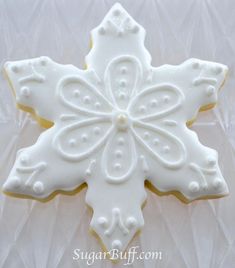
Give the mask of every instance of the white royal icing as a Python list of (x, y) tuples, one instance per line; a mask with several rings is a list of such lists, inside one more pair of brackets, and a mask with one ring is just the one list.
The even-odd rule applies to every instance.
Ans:
[(148, 179), (154, 187), (162, 191), (180, 191), (189, 201), (204, 196), (225, 195), (229, 191), (218, 165), (218, 156), (216, 151), (202, 145), (193, 131), (187, 128), (186, 123), (196, 117), (199, 108), (217, 102), (217, 93), (225, 78), (228, 68), (221, 64), (195, 59), (190, 59), (177, 66), (165, 65), (156, 68), (151, 66), (151, 57), (144, 46), (145, 30), (130, 17), (120, 4), (115, 4), (108, 13), (100, 25), (92, 31), (93, 47), (86, 58), (87, 70), (81, 70), (71, 65), (61, 65), (46, 57), (5, 63), (5, 70), (16, 94), (17, 103), (32, 108), (38, 116), (54, 123), (52, 127), (43, 132), (35, 144), (18, 152), (16, 161), (3, 187), (4, 191), (28, 195), (38, 198), (45, 198), (56, 190), (71, 190), (85, 182), (88, 186), (86, 201), (94, 210), (91, 226), (101, 238), (107, 249), (117, 248), (123, 251), (134, 235), (144, 224), (141, 207), (146, 198), (144, 183)]

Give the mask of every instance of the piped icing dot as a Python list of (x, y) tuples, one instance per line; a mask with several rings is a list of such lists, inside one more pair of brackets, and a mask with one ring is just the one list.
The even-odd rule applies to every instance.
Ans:
[(122, 244), (120, 240), (114, 240), (112, 243), (112, 249), (115, 249), (120, 250), (122, 248)]
[(198, 182), (194, 181), (190, 183), (189, 186), (189, 190), (193, 193), (194, 193), (198, 192), (200, 188)]
[(140, 26), (137, 25), (133, 26), (133, 27), (131, 31), (133, 32), (131, 33), (137, 33), (139, 31), (139, 27)]
[(73, 92), (73, 96), (77, 98), (80, 96), (80, 91), (77, 89), (76, 88)]
[(120, 209), (118, 207), (114, 207), (116, 208), (112, 208), (114, 209), (112, 210), (114, 215), (116, 215), (120, 214)]
[(101, 26), (98, 31), (100, 33), (98, 34), (104, 35), (106, 32), (105, 28)]
[(137, 221), (134, 217), (130, 216), (132, 217), (128, 217), (126, 223), (127, 227), (130, 229), (136, 226), (137, 225)]
[(69, 146), (71, 147), (75, 147), (77, 142), (76, 141), (75, 139), (70, 139), (69, 142)]
[(120, 146), (124, 145), (125, 141), (124, 142), (124, 138), (120, 137), (119, 139), (118, 137), (118, 145), (122, 145)]
[(99, 127), (95, 127), (94, 130), (93, 130), (95, 135), (99, 135), (101, 133), (101, 129)]
[(20, 156), (20, 163), (24, 165), (28, 164), (29, 162), (29, 156), (26, 154), (24, 154)]
[(21, 184), (21, 180), (18, 176), (14, 176), (10, 178), (11, 184), (12, 187), (15, 188), (19, 188)]
[(214, 73), (217, 74), (221, 73), (222, 71), (222, 67), (218, 66), (215, 66), (213, 69)]
[(90, 98), (89, 96), (85, 96), (83, 99), (84, 103), (86, 104), (90, 104), (91, 99)]
[(43, 67), (44, 66), (47, 64), (48, 60), (48, 58), (46, 57), (40, 57), (40, 63)]
[(82, 142), (87, 142), (88, 138), (89, 137), (85, 134), (84, 134), (81, 136)]
[(100, 109), (101, 105), (98, 101), (97, 103), (96, 101), (95, 106), (96, 109)]
[(120, 73), (122, 74), (126, 74), (127, 72), (127, 67), (124, 66), (120, 68)]
[(37, 194), (42, 194), (44, 191), (44, 186), (42, 182), (40, 181), (38, 181), (34, 183), (33, 187), (33, 191)]
[(117, 171), (121, 169), (121, 164), (119, 163), (115, 163), (114, 166), (115, 170), (117, 170)]
[(147, 109), (146, 108), (143, 104), (141, 107), (140, 105), (139, 112), (144, 113), (145, 113)]
[(118, 97), (119, 97), (120, 100), (122, 100), (126, 99), (126, 94), (124, 92), (120, 92)]
[(156, 107), (158, 102), (156, 101), (158, 100), (154, 99), (152, 100), (151, 100), (150, 105), (153, 109), (154, 108)]
[(167, 95), (163, 96), (163, 99), (164, 103), (167, 103), (165, 104), (169, 103), (170, 99), (171, 98)]
[(155, 138), (153, 141), (154, 146), (155, 145), (158, 145), (159, 143), (159, 139)]
[(121, 150), (116, 150), (115, 153), (116, 158), (121, 158), (123, 154)]
[(115, 9), (113, 12), (113, 15), (116, 16), (120, 16), (121, 12), (119, 9)]
[(108, 220), (106, 219), (108, 218), (103, 217), (99, 217), (98, 220), (97, 219), (99, 225), (103, 227), (107, 227)]
[(18, 73), (20, 69), (19, 66), (15, 65), (14, 64), (11, 68), (11, 69), (14, 73)]
[(163, 153), (165, 154), (169, 153), (170, 149), (170, 147), (166, 145), (166, 146), (163, 147)]
[(213, 95), (215, 92), (215, 87), (214, 87), (210, 85), (211, 86), (208, 86), (207, 90), (206, 88), (206, 93), (208, 97)]
[(29, 88), (25, 86), (21, 88), (20, 91), (21, 96), (28, 97), (30, 96), (31, 92)]
[(200, 67), (200, 63), (197, 61), (193, 62), (192, 65), (193, 69), (198, 69)]
[(223, 181), (219, 178), (215, 178), (212, 184), (214, 188), (214, 189), (218, 190), (222, 188), (223, 184)]
[(129, 120), (128, 116), (124, 113), (119, 113), (121, 114), (117, 114), (114, 119), (114, 122), (118, 130), (122, 131), (126, 131), (128, 128), (129, 124)]
[(216, 159), (212, 157), (208, 157), (207, 160), (208, 165), (212, 167), (214, 167), (216, 164)]
[(145, 131), (147, 132), (144, 132), (144, 139), (147, 139), (145, 140), (149, 139), (150, 135), (149, 132)]
[(122, 87), (126, 87), (127, 83), (126, 80), (120, 80), (119, 82), (119, 86)]

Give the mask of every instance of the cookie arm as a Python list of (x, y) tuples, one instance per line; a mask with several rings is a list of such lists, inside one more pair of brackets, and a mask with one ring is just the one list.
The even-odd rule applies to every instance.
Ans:
[(151, 79), (149, 84), (154, 86), (158, 85), (167, 84), (173, 86), (177, 88), (183, 93), (184, 99), (183, 107), (175, 113), (179, 113), (180, 120), (190, 123), (194, 121), (196, 117), (198, 112), (202, 110), (206, 110), (212, 108), (217, 102), (219, 89), (223, 86), (228, 70), (227, 66), (219, 63), (207, 61), (192, 58), (179, 65), (164, 65), (153, 69)]
[(6, 181), (3, 186), (3, 192), (9, 193), (30, 196), (37, 199), (44, 199), (51, 195), (54, 192), (58, 190), (71, 191), (83, 184), (86, 176), (86, 169), (89, 168), (89, 159), (87, 160), (81, 161), (79, 165), (74, 165), (74, 163), (63, 158), (54, 150), (52, 141), (58, 130), (56, 124), (54, 126), (42, 133), (35, 144), (29, 147), (21, 149), (17, 153), (16, 160), (7, 180)]
[[(176, 135), (182, 139), (185, 147), (185, 161), (180, 167), (174, 168), (169, 168), (165, 167), (151, 155), (145, 155), (148, 168), (148, 172), (146, 175), (147, 180), (157, 189), (163, 192), (173, 192), (181, 199), (189, 201), (204, 197), (219, 197), (227, 195), (229, 193), (227, 184), (222, 175), (219, 165), (218, 152), (201, 144), (196, 133), (184, 126), (178, 126), (174, 126)], [(183, 194), (181, 196), (177, 193)], [(161, 144), (157, 145), (161, 147)]]
[(10, 62), (6, 62), (4, 66), (4, 70), (8, 80), (13, 90), (18, 106), (26, 111), (35, 113), (36, 116), (51, 122), (55, 121), (58, 115), (56, 112), (59, 108), (60, 104), (56, 95), (56, 88), (59, 81), (63, 76), (67, 74), (72, 74), (80, 71), (72, 65), (62, 65), (57, 63), (53, 61), (47, 57), (41, 57), (32, 59), (19, 61)]

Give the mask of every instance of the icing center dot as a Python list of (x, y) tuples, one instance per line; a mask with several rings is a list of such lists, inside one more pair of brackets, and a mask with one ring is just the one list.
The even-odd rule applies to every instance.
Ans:
[(128, 129), (129, 124), (129, 120), (128, 116), (124, 113), (119, 113), (115, 116), (115, 120), (114, 121), (116, 122), (114, 122), (118, 130), (125, 131)]

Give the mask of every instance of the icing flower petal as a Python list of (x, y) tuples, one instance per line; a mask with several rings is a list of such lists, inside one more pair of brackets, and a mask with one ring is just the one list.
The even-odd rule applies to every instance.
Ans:
[(126, 109), (130, 101), (131, 97), (135, 94), (137, 85), (141, 79), (142, 73), (142, 69), (138, 59), (134, 57), (130, 56), (123, 56), (116, 58), (110, 62), (106, 69), (104, 78), (106, 87), (107, 94), (116, 106), (121, 109)]
[(111, 183), (118, 184), (123, 182), (129, 179), (131, 174), (135, 167), (137, 162), (136, 151), (134, 140), (130, 131), (122, 131), (116, 130), (113, 134), (109, 139), (108, 143), (105, 147), (102, 158), (102, 170), (105, 172), (106, 180)]
[(176, 87), (170, 84), (163, 84), (161, 85), (153, 86), (153, 87), (145, 89), (138, 94), (136, 96), (130, 104), (129, 109), (130, 114), (137, 119), (146, 121), (151, 119), (155, 119), (162, 118), (167, 115), (177, 110), (183, 104), (184, 97), (180, 90)]
[(161, 164), (170, 169), (174, 169), (182, 167), (186, 160), (186, 149), (184, 145), (180, 139), (176, 136), (161, 128), (145, 123), (134, 121), (132, 129), (133, 133), (137, 141), (147, 150), (146, 153), (149, 153), (155, 157)]
[(76, 75), (77, 76), (67, 76), (61, 80), (58, 88), (58, 92), (61, 102), (68, 107), (74, 111), (74, 112), (86, 115), (94, 116), (107, 114), (112, 111), (112, 104), (94, 87), (88, 82)]
[(77, 122), (67, 125), (57, 132), (55, 136), (53, 141), (53, 145), (55, 149), (64, 159), (72, 161), (79, 161), (85, 159), (97, 150), (103, 146), (110, 133), (112, 129), (111, 123), (108, 119), (104, 118), (105, 119), (99, 118), (93, 118), (86, 120)]

